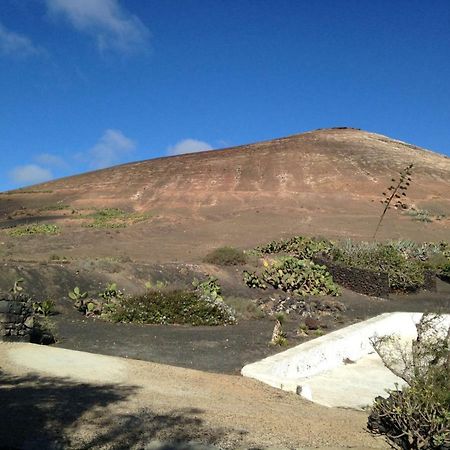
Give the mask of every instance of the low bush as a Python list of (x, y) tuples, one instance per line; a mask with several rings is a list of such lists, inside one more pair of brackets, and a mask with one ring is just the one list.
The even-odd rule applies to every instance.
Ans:
[(37, 344), (46, 345), (50, 345), (56, 343), (58, 339), (57, 336), (57, 328), (55, 323), (46, 316), (37, 316), (34, 320), (34, 325), (31, 331), (30, 342)]
[(15, 237), (27, 236), (34, 235), (52, 235), (60, 233), (60, 229), (57, 225), (51, 224), (42, 224), (34, 223), (36, 224), (31, 224), (20, 226), (15, 227), (8, 230), (7, 232), (10, 236)]
[(244, 271), (244, 282), (250, 287), (257, 287), (264, 288), (268, 285), (299, 296), (318, 295), (339, 295), (340, 292), (338, 287), (333, 281), (332, 277), (327, 270), (325, 266), (318, 265), (309, 260), (304, 260), (289, 256), (280, 258), (272, 263), (267, 263), (265, 268), (260, 275)]
[(89, 214), (78, 216), (83, 219), (91, 219), (83, 226), (90, 228), (102, 229), (107, 228), (111, 229), (118, 228), (124, 228), (127, 226), (146, 220), (151, 216), (147, 213), (143, 213), (143, 214), (124, 211), (118, 208), (103, 208), (95, 211)]
[(47, 316), (53, 315), (55, 312), (55, 302), (50, 299), (49, 299), (41, 301), (37, 301), (33, 303), (33, 309), (35, 313), (40, 315)]
[(115, 322), (131, 322), (145, 324), (175, 324), (204, 325), (215, 325), (234, 324), (236, 320), (234, 311), (221, 300), (201, 295), (197, 292), (178, 290), (150, 290), (142, 295), (121, 298), (107, 307), (106, 318)]
[(433, 217), (431, 213), (429, 211), (420, 209), (411, 209), (407, 210), (407, 215), (411, 217), (412, 217), (413, 220), (428, 223), (433, 222)]
[(229, 306), (235, 311), (238, 318), (249, 320), (252, 319), (261, 319), (265, 317), (266, 313), (262, 310), (260, 306), (250, 299), (241, 297), (229, 296), (231, 297), (224, 297), (224, 302)]
[(242, 250), (231, 247), (226, 246), (215, 249), (211, 252), (205, 257), (204, 261), (208, 263), (222, 266), (239, 265), (244, 265), (247, 261), (245, 253)]
[(426, 267), (422, 262), (408, 256), (391, 243), (370, 243), (364, 242), (358, 243), (346, 241), (335, 247), (330, 252), (332, 259), (347, 266), (365, 268), (375, 271), (387, 273), (389, 278), (389, 285), (392, 291), (414, 291), (425, 285), (425, 273)]
[(405, 349), (400, 339), (390, 336), (375, 340), (374, 347), (387, 367), (407, 383), (402, 390), (390, 391), (388, 398), (377, 397), (371, 411), (368, 422), (368, 428), (372, 433), (384, 436), (391, 447), (402, 449), (445, 450), (450, 449), (450, 328), (443, 326), (439, 316), (424, 314), (417, 327), (417, 337), (410, 348)]
[(284, 240), (273, 241), (263, 246), (257, 247), (256, 250), (263, 254), (270, 254), (285, 253), (293, 255), (300, 259), (311, 259), (315, 254), (322, 253), (328, 254), (333, 246), (332, 242), (324, 239), (312, 238), (301, 236), (295, 236), (291, 238)]

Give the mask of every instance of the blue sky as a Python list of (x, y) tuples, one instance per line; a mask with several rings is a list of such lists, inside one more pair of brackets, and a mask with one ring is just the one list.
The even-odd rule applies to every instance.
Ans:
[(315, 0), (0, 0), (0, 191), (119, 163), (185, 152), (243, 144), (330, 126), (352, 126), (383, 134), (450, 155), (450, 2), (446, 0)]

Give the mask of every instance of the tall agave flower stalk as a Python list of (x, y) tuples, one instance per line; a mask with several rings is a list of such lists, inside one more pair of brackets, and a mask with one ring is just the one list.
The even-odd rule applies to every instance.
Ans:
[(411, 163), (399, 172), (399, 178), (392, 178), (392, 183), (387, 190), (388, 191), (382, 193), (383, 199), (379, 201), (385, 206), (382, 212), (373, 236), (374, 239), (388, 210), (392, 208), (398, 209), (400, 208), (404, 209), (408, 206), (404, 202), (407, 190), (412, 180), (411, 176), (412, 174), (413, 164)]

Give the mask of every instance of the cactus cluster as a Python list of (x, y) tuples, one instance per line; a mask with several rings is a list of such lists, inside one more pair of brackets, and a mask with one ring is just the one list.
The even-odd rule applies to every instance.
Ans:
[(339, 295), (340, 291), (325, 266), (319, 265), (309, 260), (289, 256), (280, 258), (271, 264), (267, 264), (263, 271), (259, 275), (255, 273), (244, 272), (244, 281), (248, 286), (264, 288), (269, 285), (276, 289), (279, 289), (299, 296), (320, 295)]

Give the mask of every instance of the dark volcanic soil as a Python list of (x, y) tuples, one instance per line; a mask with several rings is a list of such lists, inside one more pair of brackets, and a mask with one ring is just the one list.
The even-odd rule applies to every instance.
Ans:
[[(71, 349), (132, 358), (212, 372), (237, 374), (244, 365), (285, 349), (285, 347), (275, 347), (269, 345), (274, 323), (273, 319), (255, 320), (242, 320), (236, 326), (216, 327), (163, 326), (155, 325), (113, 324), (97, 319), (85, 318), (74, 309), (68, 301), (59, 304), (60, 314), (52, 317), (57, 326), (58, 341), (57, 346)], [(382, 313), (398, 311), (450, 313), (450, 284), (439, 282), (437, 293), (426, 292), (384, 299), (364, 296), (346, 290), (339, 299), (347, 308), (339, 322), (330, 324), (323, 332), (327, 332)], [(313, 332), (309, 337), (295, 336), (300, 320), (289, 317), (284, 329), (288, 332), (290, 346), (298, 344), (316, 336)]]

